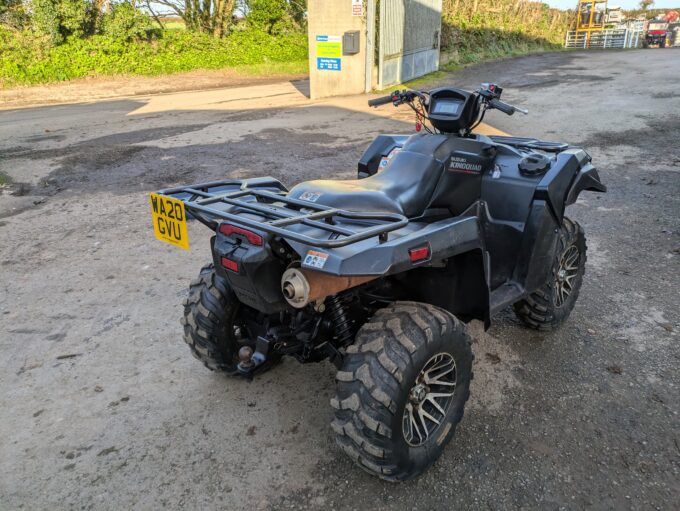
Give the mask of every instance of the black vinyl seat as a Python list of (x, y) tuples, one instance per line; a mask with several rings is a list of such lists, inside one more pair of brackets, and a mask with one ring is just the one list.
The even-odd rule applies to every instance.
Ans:
[(354, 180), (318, 180), (303, 182), (292, 188), (288, 195), (290, 197), (350, 211), (399, 213), (409, 218), (420, 216), (428, 206), (443, 169), (443, 164), (431, 156), (404, 150), (394, 156), (385, 170), (367, 178)]

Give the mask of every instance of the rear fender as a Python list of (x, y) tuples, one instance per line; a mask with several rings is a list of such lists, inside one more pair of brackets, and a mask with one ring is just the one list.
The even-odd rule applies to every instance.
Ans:
[[(434, 261), (443, 260), (458, 254), (475, 249), (484, 249), (477, 216), (466, 216), (447, 219), (427, 224), (412, 222), (405, 227), (389, 234), (387, 241), (381, 242), (376, 237), (339, 248), (329, 249), (321, 249), (288, 240), (289, 245), (300, 255), (302, 267), (339, 276), (385, 276), (410, 270), (419, 266), (424, 266)], [(427, 259), (413, 263), (410, 258), (410, 250), (428, 246), (430, 255)]]
[[(466, 211), (467, 215), (443, 220), (428, 224), (412, 222), (404, 228), (390, 233), (388, 240), (382, 243), (372, 239), (335, 249), (323, 250), (293, 242), (287, 242), (301, 256), (301, 267), (340, 276), (365, 276), (388, 277), (392, 275), (403, 291), (403, 299), (422, 301), (444, 308), (463, 319), (480, 319), (489, 325), (489, 262), (478, 217), (487, 213), (479, 203)], [(431, 256), (421, 261), (411, 262), (410, 251), (427, 246)]]

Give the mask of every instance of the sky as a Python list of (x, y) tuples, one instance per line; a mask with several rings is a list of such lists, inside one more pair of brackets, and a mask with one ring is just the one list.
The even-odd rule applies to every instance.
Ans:
[[(578, 3), (577, 0), (542, 0), (546, 3), (553, 7), (564, 9), (574, 9)], [(608, 5), (621, 7), (624, 9), (630, 9), (637, 8), (639, 4), (639, 0), (608, 0)], [(656, 0), (653, 6), (654, 9), (661, 9), (675, 7), (680, 7), (680, 0)]]

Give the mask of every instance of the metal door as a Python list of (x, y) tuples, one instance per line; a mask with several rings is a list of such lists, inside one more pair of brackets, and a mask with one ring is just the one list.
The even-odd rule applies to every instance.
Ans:
[(379, 17), (379, 40), (378, 85), (380, 89), (397, 83), (401, 83), (434, 71), (438, 70), (441, 27), (442, 0), (380, 0)]

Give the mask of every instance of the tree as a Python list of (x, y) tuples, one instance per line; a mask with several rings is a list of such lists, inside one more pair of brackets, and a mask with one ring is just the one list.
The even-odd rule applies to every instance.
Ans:
[(640, 0), (639, 5), (640, 10), (645, 11), (646, 11), (652, 7), (654, 3), (654, 0)]
[(232, 23), (232, 16), (235, 6), (236, 0), (147, 0), (147, 7), (151, 3), (164, 6), (183, 19), (187, 29), (192, 31), (212, 34), (216, 37), (221, 37), (227, 33)]
[(307, 0), (289, 0), (289, 12), (294, 21), (299, 25), (302, 26), (304, 25), (306, 19), (307, 7)]

